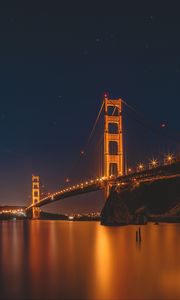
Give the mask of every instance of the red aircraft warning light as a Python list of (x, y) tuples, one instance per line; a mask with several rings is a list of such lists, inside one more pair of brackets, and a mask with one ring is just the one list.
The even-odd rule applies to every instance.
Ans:
[(104, 98), (108, 98), (108, 93), (106, 91), (104, 94)]

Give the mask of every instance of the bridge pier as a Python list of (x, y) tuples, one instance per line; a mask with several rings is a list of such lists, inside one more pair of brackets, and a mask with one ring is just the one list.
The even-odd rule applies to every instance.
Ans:
[(40, 219), (40, 212), (41, 212), (40, 208), (33, 207), (32, 210), (32, 219)]
[(105, 202), (107, 200), (111, 192), (111, 191), (115, 189), (116, 185), (108, 182), (106, 182), (104, 190), (105, 191), (104, 196), (105, 194)]
[(110, 186), (107, 182), (105, 185), (104, 192), (105, 202), (109, 196), (110, 192)]

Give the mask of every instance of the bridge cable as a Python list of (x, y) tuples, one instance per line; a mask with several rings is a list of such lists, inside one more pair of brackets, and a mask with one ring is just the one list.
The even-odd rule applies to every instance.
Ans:
[[(134, 118), (136, 122), (137, 121), (140, 124), (151, 130), (153, 132), (155, 132), (161, 135), (162, 137), (162, 135), (170, 139), (173, 139), (175, 142), (180, 143), (180, 139), (176, 137), (171, 135), (172, 134), (167, 134), (167, 132), (164, 132), (160, 131), (160, 129), (155, 128), (149, 121), (147, 124), (147, 120), (143, 119), (146, 117), (144, 116), (140, 113), (140, 112), (135, 109), (130, 105), (123, 100), (122, 99), (123, 104), (124, 104), (132, 111), (138, 116), (142, 119), (140, 119)], [(128, 115), (128, 112), (124, 112), (126, 111), (122, 112)], [(117, 109), (119, 110), (118, 106)], [(113, 102), (112, 104), (114, 105)]]
[(95, 130), (100, 117), (102, 111), (104, 106), (104, 100), (103, 102), (100, 109), (97, 117), (95, 121), (92, 129), (89, 136), (85, 147), (87, 147), (90, 142)]
[(70, 172), (68, 172), (72, 174), (76, 166), (80, 164), (79, 163), (82, 158), (85, 153), (86, 156), (87, 149), (90, 143), (95, 132), (95, 130), (97, 126), (99, 120), (104, 106), (104, 100), (100, 108), (97, 116), (94, 123), (91, 131), (89, 135), (86, 143), (84, 148), (83, 149), (82, 153), (80, 154), (74, 163), (72, 167)]

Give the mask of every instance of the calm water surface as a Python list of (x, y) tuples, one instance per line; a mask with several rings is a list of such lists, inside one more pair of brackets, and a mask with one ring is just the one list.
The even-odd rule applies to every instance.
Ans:
[(0, 223), (0, 298), (55, 299), (139, 299), (180, 299), (180, 224), (161, 224), (157, 226), (153, 224), (141, 226), (142, 236), (141, 246), (136, 244), (135, 233), (138, 226), (116, 227), (101, 227), (98, 222), (41, 221), (5, 221)]

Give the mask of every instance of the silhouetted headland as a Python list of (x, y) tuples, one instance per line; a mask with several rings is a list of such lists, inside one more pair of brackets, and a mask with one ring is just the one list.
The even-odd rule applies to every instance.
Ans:
[(141, 182), (138, 184), (130, 185), (125, 189), (121, 191), (117, 191), (115, 190), (111, 192), (109, 197), (105, 204), (101, 214), (101, 224), (115, 226), (131, 224), (144, 224), (148, 221), (175, 222), (180, 222), (180, 177), (179, 176), (166, 179), (156, 179), (149, 182)]

